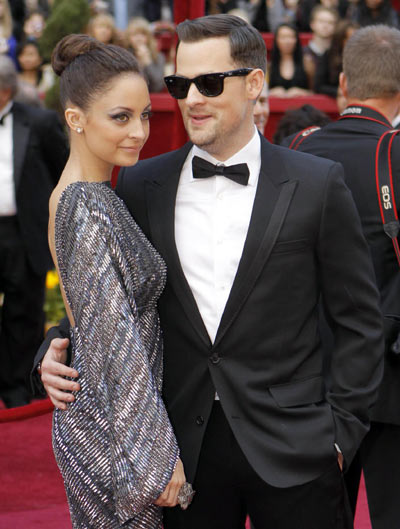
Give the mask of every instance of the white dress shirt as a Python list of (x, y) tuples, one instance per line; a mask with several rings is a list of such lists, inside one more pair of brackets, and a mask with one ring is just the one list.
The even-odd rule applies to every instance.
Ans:
[(17, 213), (15, 194), (13, 158), (13, 115), (11, 114), (5, 115), (11, 110), (12, 102), (9, 102), (0, 112), (0, 117), (5, 116), (3, 125), (0, 125), (0, 216), (11, 216)]
[[(195, 146), (191, 149), (183, 166), (178, 187), (175, 208), (175, 239), (178, 253), (183, 271), (194, 296), (200, 313), (212, 342), (214, 342), (223, 312), (231, 290), (241, 257), (250, 221), (261, 165), (260, 139), (256, 127), (254, 135), (248, 144), (222, 164), (206, 152)], [(198, 156), (216, 165), (228, 165), (247, 163), (249, 170), (249, 181), (247, 186), (240, 185), (223, 176), (215, 176), (204, 179), (193, 179), (192, 160), (193, 156)]]

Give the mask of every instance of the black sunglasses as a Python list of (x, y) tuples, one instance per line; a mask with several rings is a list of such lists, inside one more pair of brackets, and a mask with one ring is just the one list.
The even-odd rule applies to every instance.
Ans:
[(221, 94), (224, 88), (224, 79), (228, 77), (241, 76), (247, 76), (254, 68), (242, 68), (239, 69), (223, 72), (204, 74), (191, 79), (175, 75), (168, 76), (164, 78), (166, 85), (171, 96), (177, 99), (182, 99), (186, 98), (191, 84), (194, 83), (201, 94), (210, 97), (215, 97)]

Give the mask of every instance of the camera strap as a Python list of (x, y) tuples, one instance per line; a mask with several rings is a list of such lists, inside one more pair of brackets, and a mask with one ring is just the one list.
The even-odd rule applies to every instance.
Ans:
[(391, 159), (391, 154), (392, 144), (395, 136), (400, 133), (400, 130), (387, 130), (380, 138), (377, 145), (375, 161), (375, 168), (377, 192), (380, 211), (384, 231), (392, 240), (399, 267), (400, 267), (400, 251), (399, 242), (397, 237), (400, 231), (400, 227), (394, 193), (393, 186), (393, 179)]
[(322, 127), (315, 126), (311, 126), (309, 127), (304, 129), (297, 133), (288, 147), (288, 148), (293, 150), (297, 150), (302, 142), (309, 136), (313, 133), (320, 129)]

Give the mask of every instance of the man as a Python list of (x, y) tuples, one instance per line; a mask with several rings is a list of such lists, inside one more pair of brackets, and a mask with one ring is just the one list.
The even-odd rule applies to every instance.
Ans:
[[(380, 25), (361, 29), (354, 34), (345, 46), (340, 87), (349, 104), (337, 122), (328, 125), (320, 130), (302, 138), (298, 145), (300, 150), (341, 162), (345, 171), (345, 180), (353, 195), (371, 253), (381, 297), (381, 305), (385, 318), (385, 373), (380, 387), (379, 398), (372, 411), (372, 423), (370, 431), (363, 440), (355, 462), (350, 468), (347, 478), (354, 511), (356, 503), (361, 466), (364, 472), (373, 529), (385, 529), (398, 527), (400, 522), (400, 505), (397, 497), (400, 486), (400, 357), (392, 351), (392, 345), (400, 332), (400, 270), (392, 242), (383, 229), (377, 193), (376, 166), (376, 153), (379, 140), (383, 133), (391, 130), (391, 123), (400, 110), (400, 31)], [(391, 153), (391, 167), (393, 174), (394, 197), (398, 205), (400, 200), (400, 137), (393, 138)], [(290, 145), (290, 138), (285, 143)]]
[(312, 88), (313, 85), (317, 64), (321, 56), (329, 49), (338, 19), (338, 12), (333, 8), (318, 4), (312, 9), (310, 17), (310, 25), (312, 32), (312, 38), (304, 49), (303, 53), (304, 66), (311, 83)]
[(17, 88), (17, 74), (11, 60), (5, 56), (0, 56), (0, 291), (4, 293), (4, 301), (1, 314), (0, 349), (0, 395), (7, 408), (27, 404), (30, 400), (29, 374), (35, 353), (43, 338), (44, 320), (43, 308), (46, 272), (52, 264), (47, 242), (48, 202), (49, 196), (59, 177), (66, 160), (67, 149), (66, 141), (61, 124), (55, 113), (27, 106), (13, 101)]
[[(371, 265), (352, 197), (343, 182), (341, 165), (271, 145), (257, 133), (253, 119), (253, 106), (263, 86), (266, 63), (265, 45), (259, 33), (242, 20), (225, 14), (186, 21), (178, 26), (177, 75), (165, 79), (170, 91), (177, 99), (191, 142), (182, 148), (122, 171), (117, 190), (168, 266), (168, 283), (158, 306), (164, 335), (164, 399), (180, 446), (187, 479), (193, 483), (196, 495), (188, 510), (164, 509), (165, 529), (243, 529), (247, 512), (257, 529), (272, 528), (342, 529), (346, 526), (340, 465), (349, 463), (368, 428), (368, 412), (381, 377), (382, 325)], [(78, 373), (64, 365), (66, 340), (55, 340), (42, 363), (42, 381), (55, 403), (62, 408), (74, 397), (64, 391), (78, 387), (77, 383), (61, 379)], [(327, 393), (323, 385), (321, 345), (317, 332), (317, 304), (321, 291), (336, 328), (336, 350), (332, 365), (333, 389)]]
[(254, 122), (260, 134), (264, 135), (265, 129), (269, 116), (270, 109), (269, 105), (268, 86), (266, 81), (264, 81), (262, 90), (258, 97), (254, 106)]

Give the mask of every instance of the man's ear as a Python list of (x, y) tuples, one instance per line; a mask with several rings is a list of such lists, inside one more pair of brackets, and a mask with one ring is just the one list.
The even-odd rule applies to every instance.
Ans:
[(78, 130), (82, 131), (86, 123), (86, 119), (84, 114), (82, 110), (78, 107), (74, 106), (71, 106), (66, 109), (64, 114), (66, 122), (71, 131), (77, 132)]
[(12, 92), (11, 88), (5, 88), (0, 90), (0, 108), (2, 108), (6, 106), (12, 98)]
[(348, 98), (348, 93), (347, 78), (344, 73), (345, 72), (341, 72), (339, 78), (339, 86), (345, 99), (347, 100)]
[(265, 79), (265, 74), (261, 69), (257, 68), (248, 74), (246, 81), (246, 87), (249, 99), (251, 99), (255, 101), (258, 97), (262, 89)]

